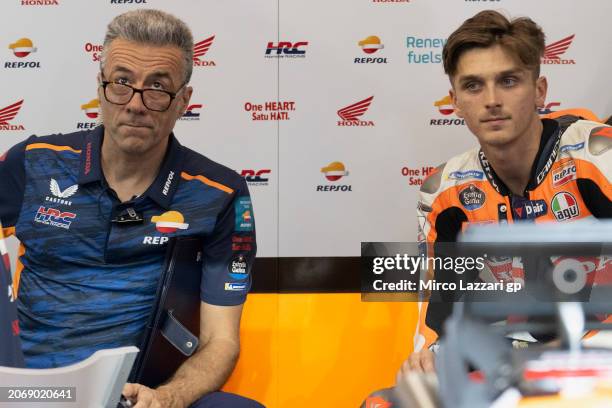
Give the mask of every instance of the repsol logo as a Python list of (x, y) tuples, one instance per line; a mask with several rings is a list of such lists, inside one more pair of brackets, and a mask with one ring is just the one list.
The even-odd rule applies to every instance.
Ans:
[(34, 68), (41, 68), (40, 62), (36, 61), (31, 61), (27, 62), (21, 61), (17, 61), (19, 62), (5, 62), (4, 67), (4, 68), (9, 69)]
[(456, 119), (431, 119), (430, 122), (430, 126), (450, 126), (465, 125), (465, 123), (464, 119), (454, 118)]
[(354, 59), (354, 63), (383, 63), (387, 64), (387, 58), (385, 57), (374, 58), (370, 57), (357, 57)]
[(98, 124), (95, 122), (77, 122), (77, 124), (76, 128), (79, 129), (88, 130), (86, 129), (91, 129), (95, 128)]
[(352, 186), (350, 185), (318, 185), (316, 191), (333, 192), (343, 192), (352, 191)]
[(163, 192), (162, 190), (163, 195), (167, 196), (175, 173), (172, 171), (170, 171), (168, 175), (167, 179), (164, 185)]
[(145, 236), (143, 240), (143, 244), (146, 245), (163, 245), (167, 243), (169, 239), (168, 237), (162, 236)]

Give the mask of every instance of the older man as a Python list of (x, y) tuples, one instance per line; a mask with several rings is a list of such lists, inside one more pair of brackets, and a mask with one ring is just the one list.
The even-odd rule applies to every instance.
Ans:
[[(239, 322), (250, 281), (249, 271), (256, 252), (254, 224), (248, 188), (238, 174), (179, 144), (172, 131), (188, 105), (193, 90), (188, 85), (192, 70), (193, 39), (189, 28), (174, 16), (155, 10), (135, 10), (116, 17), (108, 26), (98, 80), (103, 125), (91, 131), (30, 138), (12, 148), (0, 164), (0, 217), (8, 233), (15, 233), (22, 245), (16, 274), (19, 312), (26, 365), (30, 367), (53, 367), (76, 363), (99, 349), (138, 344), (153, 304), (169, 237), (200, 236), (205, 240), (201, 290), (201, 316), (200, 349), (181, 366), (169, 382), (154, 390), (138, 384), (127, 384), (123, 393), (140, 407), (185, 407), (195, 402), (194, 406), (261, 406), (241, 397), (216, 392), (231, 374), (239, 353)], [(247, 266), (232, 272), (231, 265), (237, 260)]]

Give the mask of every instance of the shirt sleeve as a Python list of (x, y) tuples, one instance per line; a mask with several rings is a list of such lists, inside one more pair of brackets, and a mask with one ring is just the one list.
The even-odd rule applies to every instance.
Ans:
[(0, 156), (0, 221), (4, 227), (3, 228), (4, 235), (7, 236), (14, 234), (14, 227), (17, 223), (23, 199), (25, 186), (25, 170), (24, 166), (25, 150), (28, 142), (27, 140), (16, 145)]
[[(427, 318), (429, 306), (429, 293), (419, 293), (418, 311), (419, 315), (414, 337), (414, 351), (417, 352), (432, 345), (438, 338), (438, 333), (433, 329), (427, 325)], [(431, 204), (429, 197), (420, 192), (417, 206), (418, 238), (420, 252), (425, 256), (431, 256), (431, 242), (428, 242), (427, 237), (430, 233), (435, 234), (431, 229), (436, 227), (431, 222), (429, 216), (432, 211)], [(432, 278), (432, 271), (426, 270), (420, 270), (420, 280), (425, 281)]]
[(251, 286), (251, 271), (256, 255), (256, 241), (255, 224), (251, 198), (245, 181), (241, 178), (239, 187), (234, 191), (219, 215), (213, 233), (204, 242), (202, 279), (201, 290), (201, 301), (211, 304), (225, 306), (238, 305), (244, 303), (248, 292)]
[(581, 121), (576, 124), (581, 134), (586, 134), (586, 146), (581, 151), (584, 157), (577, 161), (578, 172), (577, 179), (577, 184), (581, 195), (590, 212), (597, 218), (612, 218), (612, 127), (594, 122)]

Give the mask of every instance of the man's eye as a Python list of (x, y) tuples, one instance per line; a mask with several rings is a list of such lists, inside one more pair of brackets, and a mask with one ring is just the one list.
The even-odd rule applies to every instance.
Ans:
[(157, 89), (164, 90), (165, 88), (165, 87), (161, 82), (157, 82), (157, 81), (153, 83), (151, 87), (153, 89)]
[(468, 82), (470, 83), (466, 83), (464, 86), (465, 89), (472, 92), (476, 91), (480, 89), (480, 84), (476, 82)]
[(119, 78), (114, 81), (115, 83), (116, 81), (116, 83), (125, 85), (129, 84), (129, 80), (128, 82), (127, 78)]
[(507, 77), (502, 80), (502, 84), (507, 87), (510, 87), (516, 85), (518, 81), (517, 82), (516, 78), (511, 77)]

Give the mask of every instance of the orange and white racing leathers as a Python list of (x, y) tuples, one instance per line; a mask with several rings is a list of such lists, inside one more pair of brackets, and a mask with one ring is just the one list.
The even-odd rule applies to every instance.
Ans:
[[(612, 127), (596, 122), (581, 120), (575, 116), (562, 116), (555, 119), (541, 119), (544, 126), (538, 153), (532, 168), (532, 174), (523, 196), (513, 195), (495, 173), (481, 149), (477, 148), (452, 158), (427, 178), (421, 187), (417, 211), (419, 226), (419, 240), (427, 243), (429, 247), (438, 242), (454, 242), (463, 228), (469, 224), (511, 222), (518, 220), (529, 220), (536, 223), (554, 221), (561, 222), (592, 217), (599, 218), (612, 218)], [(419, 303), (420, 317), (414, 341), (414, 351), (433, 345), (442, 329), (442, 325), (452, 308), (452, 303)], [(492, 265), (491, 269), (497, 280), (512, 279), (512, 267), (498, 270)], [(595, 265), (605, 273), (612, 273), (612, 266), (609, 261)]]

